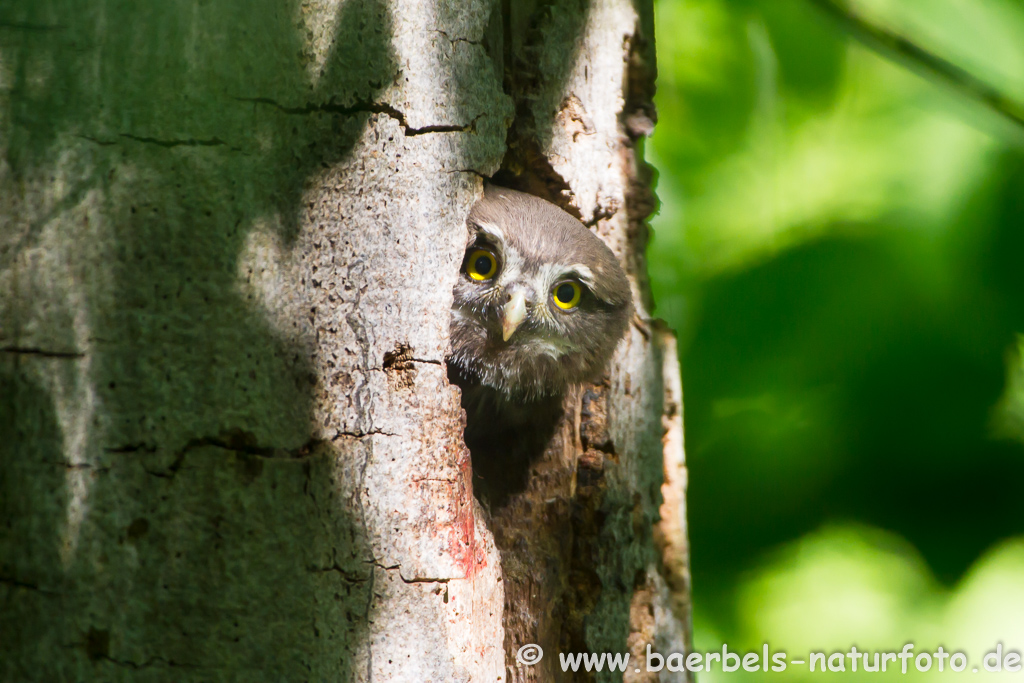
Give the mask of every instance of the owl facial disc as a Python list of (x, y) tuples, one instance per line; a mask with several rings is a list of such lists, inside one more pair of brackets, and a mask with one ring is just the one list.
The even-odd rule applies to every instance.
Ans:
[(489, 184), (467, 219), (466, 251), (453, 293), (450, 361), (465, 382), (489, 388), (509, 404), (534, 401), (564, 393), (569, 386), (600, 377), (626, 330), (633, 310), (630, 284), (614, 254), (588, 227), (555, 205), (534, 196)]

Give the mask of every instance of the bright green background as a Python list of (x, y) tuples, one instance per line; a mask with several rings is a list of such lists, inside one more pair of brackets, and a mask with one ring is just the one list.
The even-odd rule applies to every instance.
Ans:
[[(898, 650), (910, 639), (921, 650), (964, 650), (971, 658), (964, 678), (994, 645), (1024, 649), (1024, 372), (1019, 359), (1024, 321), (1024, 131), (966, 95), (857, 42), (808, 0), (657, 0), (659, 123), (646, 155), (659, 170), (660, 211), (649, 256), (659, 314), (679, 331), (683, 361), (696, 646), (759, 650), (763, 641), (795, 658), (812, 650)], [(1024, 101), (1024, 3), (1005, 0), (858, 0), (849, 7)], [(783, 674), (703, 674), (701, 681), (828, 679), (796, 665)], [(947, 680), (958, 674), (924, 675), (867, 674), (869, 680)]]

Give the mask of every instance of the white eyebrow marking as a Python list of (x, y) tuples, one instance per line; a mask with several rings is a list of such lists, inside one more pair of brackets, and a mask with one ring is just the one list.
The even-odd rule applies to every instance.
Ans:
[(596, 280), (594, 274), (586, 265), (580, 264), (572, 264), (569, 268), (566, 274), (574, 273), (586, 284), (593, 286)]
[(533, 278), (531, 283), (539, 300), (545, 300), (549, 294), (548, 289), (554, 284), (554, 280), (551, 276), (551, 269), (547, 266), (542, 266)]
[(523, 260), (515, 249), (511, 248), (505, 248), (503, 243), (498, 245), (498, 247), (501, 253), (502, 261), (498, 278), (498, 284), (503, 287), (506, 287), (522, 277)]
[(491, 223), (478, 223), (477, 226), (479, 230), (496, 239), (503, 241), (505, 240), (504, 234), (500, 227)]

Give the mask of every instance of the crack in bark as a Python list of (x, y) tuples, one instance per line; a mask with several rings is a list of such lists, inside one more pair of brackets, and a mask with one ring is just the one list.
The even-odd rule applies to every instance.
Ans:
[(97, 657), (98, 660), (108, 662), (117, 666), (138, 670), (149, 668), (160, 663), (168, 668), (177, 668), (198, 669), (203, 668), (197, 665), (179, 663), (157, 656), (151, 657), (141, 663), (137, 663), (130, 660), (118, 660), (106, 655), (101, 655)]
[(447, 584), (452, 579), (448, 578), (422, 577), (416, 577), (408, 578), (404, 577), (401, 571), (401, 565), (397, 564), (390, 566), (386, 566), (374, 559), (371, 563), (376, 567), (388, 572), (396, 572), (401, 580), (406, 584), (431, 583)]
[(108, 453), (119, 454), (137, 452), (141, 451), (148, 453), (152, 453), (157, 450), (155, 446), (142, 442), (113, 447), (105, 447), (103, 450)]
[(444, 172), (448, 174), (461, 173), (468, 173), (473, 174), (486, 181), (490, 181), (492, 179), (488, 176), (475, 169), (455, 169), (446, 171)]
[(46, 358), (63, 359), (81, 359), (85, 357), (85, 353), (74, 351), (55, 351), (31, 347), (5, 346), (7, 347), (0, 347), (0, 352), (21, 355), (32, 355)]
[(372, 580), (372, 569), (369, 576), (363, 576), (347, 571), (341, 567), (335, 562), (333, 565), (325, 567), (307, 567), (307, 572), (320, 574), (322, 573), (335, 572), (342, 576), (347, 581), (351, 583), (364, 583)]
[(58, 466), (70, 470), (93, 470), (99, 473), (104, 473), (109, 471), (111, 467), (98, 467), (89, 463), (73, 463), (61, 460), (45, 460), (44, 463)]
[(452, 38), (446, 31), (439, 29), (430, 29), (431, 32), (441, 34), (453, 45), (460, 42), (476, 46), (483, 46), (483, 41), (476, 41), (460, 37)]
[(330, 441), (334, 442), (344, 438), (359, 439), (365, 438), (371, 436), (381, 436), (396, 437), (400, 434), (385, 431), (380, 429), (372, 429), (365, 431), (352, 431), (338, 430)]
[(407, 584), (411, 584), (430, 583), (447, 585), (451, 579), (447, 578), (414, 577), (409, 579), (406, 578), (401, 574), (400, 567), (397, 573), (402, 581)]
[(297, 115), (306, 115), (318, 112), (337, 114), (349, 116), (364, 113), (384, 114), (399, 123), (407, 136), (413, 136), (432, 133), (461, 132), (475, 133), (478, 120), (486, 115), (482, 112), (476, 116), (466, 125), (443, 124), (429, 125), (417, 128), (409, 125), (405, 113), (389, 104), (372, 102), (358, 102), (352, 106), (344, 106), (331, 103), (308, 103), (304, 106), (294, 107), (285, 106), (270, 98), (262, 97), (232, 97), (238, 101), (271, 106), (286, 114)]
[[(300, 461), (309, 456), (320, 440), (312, 439), (296, 449), (289, 450), (280, 448), (257, 446), (253, 435), (237, 429), (225, 433), (218, 437), (203, 437), (190, 440), (175, 456), (174, 461), (163, 471), (144, 469), (149, 475), (172, 480), (181, 468), (186, 455), (189, 451), (205, 446), (209, 446), (266, 460)], [(108, 450), (108, 452), (134, 452), (139, 449), (146, 450), (144, 444), (137, 449), (131, 449), (131, 444), (128, 450)], [(150, 447), (154, 450), (146, 452), (155, 452), (155, 447)]]
[(188, 448), (186, 448), (178, 453), (173, 461), (166, 470), (160, 471), (143, 468), (147, 473), (153, 476), (170, 480), (173, 480), (183, 464), (184, 458)]
[(215, 136), (204, 140), (192, 138), (184, 139), (174, 139), (162, 140), (157, 138), (142, 136), (138, 136), (126, 133), (121, 133), (120, 136), (134, 141), (170, 148), (181, 146), (225, 146), (236, 151), (242, 151), (232, 146)]
[(378, 561), (375, 557), (374, 557), (367, 561), (367, 563), (372, 565), (385, 571), (390, 571), (400, 569), (400, 565), (398, 564), (387, 566)]
[[(216, 136), (206, 139), (187, 138), (183, 139), (163, 139), (146, 136), (140, 136), (128, 133), (120, 133), (119, 136), (136, 142), (155, 145), (166, 148), (183, 147), (210, 147), (223, 146), (235, 152), (244, 152), (241, 148), (229, 144)], [(120, 143), (116, 140), (108, 140), (86, 135), (77, 135), (77, 137), (101, 146), (112, 146)]]
[(86, 135), (76, 135), (75, 137), (88, 141), (100, 146), (112, 146), (118, 144), (118, 141), (108, 140), (104, 140), (90, 136)]
[(0, 585), (7, 585), (16, 588), (21, 588), (36, 591), (45, 595), (56, 595), (57, 593), (40, 587), (36, 584), (14, 578), (15, 577), (0, 576)]

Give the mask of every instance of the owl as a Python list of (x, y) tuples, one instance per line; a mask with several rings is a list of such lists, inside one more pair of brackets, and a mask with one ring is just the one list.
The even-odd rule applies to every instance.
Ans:
[(536, 437), (559, 414), (562, 397), (570, 386), (597, 378), (603, 371), (632, 318), (632, 301), (629, 283), (612, 251), (577, 219), (551, 203), (534, 196), (496, 186), (486, 186), (485, 193), (469, 213), (467, 246), (454, 293), (450, 327), (449, 377), (463, 389), (463, 405), (467, 413), (466, 442), (475, 458), (484, 444), (507, 445), (529, 431)]

